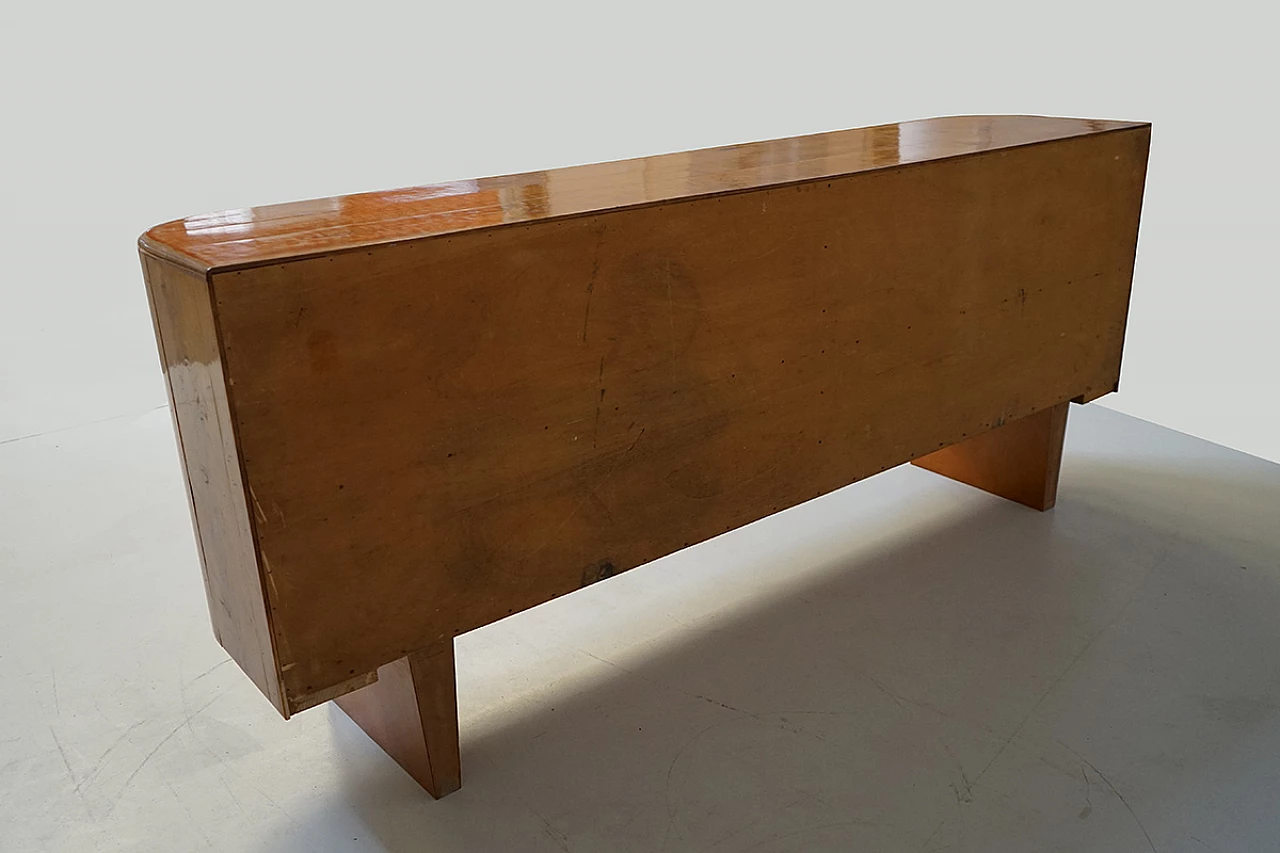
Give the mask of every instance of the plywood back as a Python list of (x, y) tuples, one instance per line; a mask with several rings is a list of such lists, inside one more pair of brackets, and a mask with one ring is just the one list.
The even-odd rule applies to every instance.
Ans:
[[(384, 243), (244, 261), (244, 246), (225, 267), (208, 270), (237, 460), (246, 477), (256, 549), (236, 571), (265, 591), (272, 643), (286, 715), (366, 683), (379, 665), (994, 427), (1071, 399), (1089, 400), (1116, 388), (1149, 137), (1146, 125), (1109, 125), (1095, 132), (833, 175), (560, 216), (550, 214)], [(199, 248), (170, 246), (166, 263), (199, 262)]]

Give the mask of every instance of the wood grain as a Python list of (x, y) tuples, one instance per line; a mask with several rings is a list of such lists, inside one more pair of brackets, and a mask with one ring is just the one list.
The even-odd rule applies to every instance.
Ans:
[(141, 238), (144, 250), (200, 271), (235, 268), (459, 232), (503, 224), (524, 224), (554, 218), (809, 181), (1113, 131), (1147, 127), (1143, 123), (1036, 116), (954, 116), (898, 123), (514, 175), (467, 180), (198, 215), (156, 226)]
[[(340, 205), (334, 230), (320, 214), (242, 217), (245, 230), (179, 239), (162, 227), (142, 244), (155, 265), (207, 267), (216, 325), (181, 332), (216, 337), (232, 423), (228, 429), (254, 503), (249, 529), (258, 551), (237, 550), (234, 583), (265, 589), (281, 711), (287, 715), (368, 683), (379, 668), (454, 636), (886, 469), (1072, 399), (1091, 400), (1116, 388), (1149, 140), (1148, 125), (1021, 118), (938, 121), (931, 150), (929, 122), (771, 143), (589, 171), (558, 170), (532, 181), (480, 184), (457, 209), (420, 213), (445, 219), (397, 223), (384, 199)], [(959, 145), (960, 128), (987, 134)], [(498, 201), (481, 203), (473, 195), (493, 190)]]
[(1051, 509), (1055, 503), (1069, 404), (1063, 403), (996, 428), (913, 461), (915, 465), (1040, 511)]
[(449, 641), (432, 649), (412, 654), (380, 667), (374, 683), (335, 699), (337, 704), (389, 755), (436, 799), (461, 788), (461, 778), (455, 670), (453, 643)]
[(277, 708), (285, 707), (264, 589), (266, 575), (260, 574), (248, 497), (234, 436), (234, 422), (228, 398), (208, 284), (203, 276), (143, 254), (142, 264), (178, 438), (215, 637)]

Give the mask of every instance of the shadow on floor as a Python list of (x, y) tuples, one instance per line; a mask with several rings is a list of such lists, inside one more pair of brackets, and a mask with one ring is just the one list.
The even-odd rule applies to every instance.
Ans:
[[(517, 710), (477, 732), (463, 716), (463, 790), (435, 803), (380, 753), (336, 709), (330, 713), (339, 755), (346, 755), (343, 802), (370, 831), (359, 849), (572, 851), (1075, 850), (1262, 850), (1280, 831), (1280, 671), (1272, 660), (1280, 638), (1280, 468), (1257, 461), (1224, 475), (1222, 465), (1172, 469), (1083, 456), (1068, 460), (1057, 510), (1043, 515), (947, 485), (962, 508), (934, 513), (930, 526), (865, 549), (852, 540), (866, 530), (834, 531), (817, 551), (847, 555), (817, 567), (773, 559), (775, 594), (725, 617), (714, 609), (653, 652), (599, 653), (589, 633), (565, 629), (566, 651), (599, 661), (595, 675), (517, 689)], [(489, 678), (528, 679), (527, 662), (517, 658)], [(642, 595), (618, 605), (642, 620), (649, 605)], [(857, 501), (855, 486), (823, 501)], [(459, 641), (460, 668), (466, 664), (466, 637)], [(656, 563), (637, 572), (672, 570)]]

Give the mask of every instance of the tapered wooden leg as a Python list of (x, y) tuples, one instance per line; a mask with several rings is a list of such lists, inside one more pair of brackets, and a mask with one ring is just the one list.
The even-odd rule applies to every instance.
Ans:
[(457, 703), (453, 644), (451, 640), (435, 649), (414, 653), (379, 668), (377, 682), (335, 700), (341, 709), (437, 800), (461, 786)]
[(1038, 510), (1047, 510), (1055, 504), (1063, 442), (1069, 403), (1064, 403), (1002, 426), (915, 460), (913, 464)]

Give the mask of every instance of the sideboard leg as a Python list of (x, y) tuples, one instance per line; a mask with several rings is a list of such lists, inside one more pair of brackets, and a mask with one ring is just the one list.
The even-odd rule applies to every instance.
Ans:
[(453, 640), (438, 647), (406, 656), (380, 668), (376, 682), (335, 700), (341, 709), (437, 800), (461, 787), (457, 702)]
[(1055, 503), (1062, 450), (1069, 403), (1065, 402), (917, 459), (915, 465), (1038, 510), (1049, 510)]

